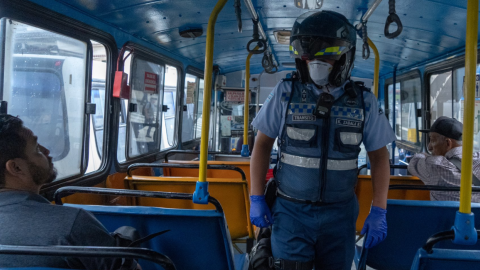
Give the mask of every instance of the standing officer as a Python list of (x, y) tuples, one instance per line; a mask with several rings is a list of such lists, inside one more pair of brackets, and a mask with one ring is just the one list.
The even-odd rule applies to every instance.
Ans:
[[(275, 269), (311, 270), (314, 264), (315, 269), (350, 269), (353, 261), (355, 240), (355, 225), (358, 213), (358, 204), (354, 192), (357, 176), (357, 163), (360, 145), (363, 141), (371, 162), (373, 193), (372, 207), (361, 234), (368, 232), (366, 247), (372, 247), (386, 238), (386, 204), (389, 181), (389, 155), (385, 146), (396, 138), (386, 118), (378, 107), (375, 96), (360, 85), (349, 80), (355, 57), (356, 31), (343, 15), (329, 11), (313, 13), (307, 13), (298, 18), (293, 27), (290, 40), (290, 49), (294, 55), (299, 79), (281, 81), (270, 94), (252, 124), (258, 131), (251, 159), (251, 174), (252, 180), (250, 217), (253, 224), (259, 227), (273, 225), (271, 242)], [(271, 149), (277, 136), (280, 151), (275, 178), (277, 186), (277, 198), (270, 213), (263, 194), (265, 185), (264, 180), (268, 168)]]

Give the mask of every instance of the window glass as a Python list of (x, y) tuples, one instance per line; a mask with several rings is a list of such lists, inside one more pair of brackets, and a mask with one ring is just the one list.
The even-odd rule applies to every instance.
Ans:
[(431, 123), (433, 123), (438, 117), (443, 116), (453, 117), (453, 113), (455, 106), (452, 96), (453, 95), (452, 86), (452, 71), (446, 71), (448, 72), (438, 74), (434, 74), (430, 76), (430, 103)]
[[(454, 117), (463, 123), (464, 103), (464, 84), (465, 68), (463, 67), (454, 70), (453, 99), (453, 117)], [(480, 92), (477, 80), (477, 86), (475, 90), (475, 98), (474, 121), (474, 151), (480, 151)], [(479, 74), (480, 70), (480, 65), (477, 65), (477, 69), (476, 73)]]
[[(120, 99), (119, 123), (118, 137), (117, 148), (117, 159), (119, 163), (126, 162), (126, 126), (128, 114), (128, 99)], [(130, 78), (131, 72), (130, 73), (131, 67), (131, 55), (129, 55), (130, 51), (126, 51), (124, 55), (126, 56), (124, 64), (124, 71)], [(130, 80), (127, 80), (127, 85), (130, 85)]]
[(417, 117), (417, 112), (419, 112), (421, 108), (421, 81), (419, 77), (414, 79), (406, 80), (401, 82), (401, 89), (400, 93), (401, 105), (401, 129), (400, 133), (401, 137), (401, 140), (408, 141), (414, 143), (420, 143), (420, 137), (418, 130), (422, 128), (422, 124), (421, 117)]
[(31, 129), (38, 137), (39, 142), (51, 151), (54, 164), (58, 171), (57, 180), (82, 173), (82, 165), (83, 150), (85, 93), (86, 89), (86, 64), (87, 46), (85, 42), (8, 19), (3, 19), (6, 25), (4, 38), (5, 42), (5, 59), (3, 73), (5, 78), (3, 88), (3, 99), (7, 101), (9, 114), (18, 115), (24, 122), (25, 126)]
[(164, 71), (164, 67), (158, 64), (143, 60), (139, 58), (135, 58), (133, 64), (131, 83), (131, 90), (128, 108), (129, 112), (128, 149), (128, 156), (133, 157), (154, 152), (160, 150), (160, 140), (161, 136), (159, 129), (161, 124), (160, 113), (160, 89), (162, 89)]
[(185, 104), (187, 109), (186, 111), (182, 111), (182, 142), (192, 141), (194, 137), (195, 109), (195, 96), (198, 96), (198, 83), (199, 79), (195, 76), (190, 74), (186, 74), (183, 104)]
[(163, 105), (166, 105), (169, 109), (165, 112), (163, 112), (163, 120), (162, 141), (161, 150), (173, 147), (175, 144), (175, 126), (176, 120), (175, 116), (176, 110), (176, 97), (177, 89), (178, 75), (177, 68), (167, 65), (165, 75), (165, 85), (164, 92)]
[(195, 133), (195, 138), (201, 138), (202, 122), (203, 108), (204, 80), (200, 78), (199, 83), (199, 89), (197, 97), (196, 108), (196, 114)]
[(96, 104), (96, 114), (91, 115), (90, 126), (89, 159), (87, 170), (87, 173), (98, 170), (101, 164), (103, 152), (104, 128), (105, 98), (105, 85), (107, 68), (106, 63), (107, 59), (105, 46), (100, 43), (91, 40), (93, 51), (92, 71), (91, 94), (91, 103)]

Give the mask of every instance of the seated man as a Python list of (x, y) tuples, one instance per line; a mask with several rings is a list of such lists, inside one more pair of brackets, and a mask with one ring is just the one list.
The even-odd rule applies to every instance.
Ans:
[[(428, 132), (430, 140), (428, 148), (432, 155), (421, 153), (417, 154), (411, 159), (407, 170), (413, 175), (417, 176), (427, 185), (433, 185), (450, 187), (452, 186), (459, 187), (461, 174), (460, 169), (460, 162), (462, 158), (462, 140), (463, 124), (453, 118), (442, 116), (436, 120), (429, 130), (423, 130), (420, 132)], [(431, 200), (442, 201), (459, 201), (459, 192), (439, 191), (430, 191)], [(480, 179), (480, 151), (473, 154), (473, 176)], [(480, 193), (472, 193), (472, 202), (480, 202)], [(475, 186), (475, 179), (473, 183)]]
[[(8, 115), (0, 115), (0, 240), (0, 244), (7, 245), (45, 246), (50, 245), (93, 246), (115, 246), (115, 240), (92, 214), (81, 209), (50, 204), (45, 198), (39, 195), (40, 188), (45, 184), (52, 182), (56, 176), (56, 171), (54, 167), (48, 150), (37, 142), (37, 138), (30, 129), (23, 126), (23, 122), (19, 118)], [(9, 267), (46, 267), (101, 270), (112, 269), (120, 269), (123, 259), (99, 258), (83, 258), (9, 255), (0, 255), (0, 268)], [(137, 263), (133, 260), (125, 260), (124, 269), (136, 269)]]

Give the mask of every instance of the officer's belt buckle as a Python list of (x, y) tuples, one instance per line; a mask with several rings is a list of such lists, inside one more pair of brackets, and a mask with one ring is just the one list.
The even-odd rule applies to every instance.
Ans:
[(276, 260), (272, 257), (269, 257), (269, 268), (280, 269), (281, 269), (282, 265), (282, 261), (280, 260)]

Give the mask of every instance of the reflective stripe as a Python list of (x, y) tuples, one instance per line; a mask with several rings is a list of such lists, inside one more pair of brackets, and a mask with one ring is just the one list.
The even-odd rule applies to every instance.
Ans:
[[(320, 158), (313, 158), (297, 156), (283, 153), (281, 155), (281, 162), (294, 166), (306, 168), (320, 168)], [(358, 159), (346, 160), (331, 160), (329, 159), (327, 163), (327, 170), (348, 170), (357, 169), (357, 165)]]
[(353, 159), (351, 160), (328, 160), (327, 165), (327, 170), (335, 170), (339, 171), (357, 169), (358, 167), (358, 159)]
[(313, 137), (315, 133), (315, 129), (303, 129), (291, 127), (287, 127), (287, 133), (288, 137), (295, 140), (308, 141)]
[(348, 145), (359, 145), (362, 139), (362, 135), (361, 133), (345, 132), (340, 132), (340, 138), (342, 143)]
[(320, 164), (320, 159), (318, 158), (301, 157), (284, 153), (281, 153), (281, 162), (291, 165), (299, 167), (308, 168), (319, 168)]

